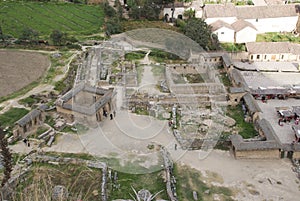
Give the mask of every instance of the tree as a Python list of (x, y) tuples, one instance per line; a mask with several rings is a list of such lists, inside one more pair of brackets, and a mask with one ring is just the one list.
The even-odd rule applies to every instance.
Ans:
[(8, 147), (8, 145), (7, 140), (6, 140), (4, 131), (0, 127), (0, 147), (1, 151), (0, 151), (2, 158), (4, 169), (4, 177), (3, 177), (1, 185), (2, 187), (7, 183), (10, 178), (12, 169), (12, 156)]
[(132, 7), (129, 12), (129, 17), (134, 19), (137, 20), (141, 18), (141, 16), (142, 10), (140, 6), (132, 6)]
[(194, 10), (191, 8), (187, 10), (185, 10), (183, 15), (189, 19), (195, 17), (195, 10)]
[(66, 33), (63, 32), (59, 30), (53, 30), (51, 34), (50, 33), (50, 38), (52, 41), (54, 45), (64, 45), (66, 41), (67, 37)]
[(115, 0), (114, 5), (116, 8), (116, 14), (118, 18), (122, 19), (123, 17), (123, 8), (119, 0)]
[(1, 38), (2, 42), (5, 42), (5, 38), (2, 30), (2, 26), (0, 24), (0, 40)]
[(185, 26), (184, 27), (184, 34), (196, 42), (203, 48), (207, 50), (210, 48), (210, 44), (211, 38), (212, 33), (211, 28), (204, 20), (196, 18), (190, 18), (192, 19), (188, 19)]
[(105, 16), (109, 17), (113, 17), (116, 16), (116, 12), (114, 8), (113, 7), (109, 5), (108, 1), (106, 1), (103, 3), (103, 7)]
[(160, 17), (159, 16), (161, 10), (160, 6), (151, 1), (146, 1), (146, 2), (142, 8), (142, 12), (141, 12), (143, 17), (149, 20), (156, 20)]
[(172, 4), (176, 1), (174, 0), (152, 0), (152, 2), (158, 5), (163, 6), (168, 4)]
[(39, 35), (38, 31), (35, 30), (31, 28), (27, 28), (23, 29), (23, 30), (19, 39), (22, 40), (32, 42), (37, 42), (39, 37)]
[(106, 21), (106, 26), (105, 31), (107, 36), (109, 36), (113, 34), (121, 33), (123, 30), (122, 25), (119, 19), (115, 17), (116, 18), (112, 18)]

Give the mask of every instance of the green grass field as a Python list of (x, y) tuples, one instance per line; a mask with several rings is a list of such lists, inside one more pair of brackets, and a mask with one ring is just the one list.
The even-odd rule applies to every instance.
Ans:
[(266, 33), (262, 34), (258, 34), (256, 40), (256, 42), (289, 42), (300, 43), (300, 39), (299, 37), (294, 35), (291, 33)]
[(6, 2), (0, 1), (0, 16), (3, 33), (15, 37), (19, 37), (24, 28), (31, 28), (39, 32), (40, 36), (47, 36), (54, 30), (59, 30), (67, 33), (71, 35), (84, 35), (93, 34), (101, 31), (101, 28), (104, 21), (104, 14), (103, 9), (99, 6), (67, 3), (23, 2)]

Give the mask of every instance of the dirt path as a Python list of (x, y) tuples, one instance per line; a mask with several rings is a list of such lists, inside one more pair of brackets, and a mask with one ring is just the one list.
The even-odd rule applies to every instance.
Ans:
[(160, 92), (157, 88), (158, 79), (153, 75), (151, 62), (148, 56), (150, 56), (149, 55), (151, 51), (149, 50), (142, 61), (140, 62), (145, 65), (143, 67), (144, 71), (143, 72), (141, 81), (139, 91), (144, 91), (145, 93), (154, 94), (160, 94)]
[(52, 80), (56, 82), (59, 81), (65, 77), (69, 70), (71, 62), (73, 61), (75, 57), (79, 55), (81, 52), (82, 51), (75, 51), (69, 59), (68, 63), (64, 66), (63, 70), (63, 74), (58, 75)]
[(300, 188), (299, 181), (291, 170), (291, 164), (288, 159), (284, 160), (280, 159), (276, 160), (236, 160), (227, 152), (218, 150), (214, 150), (208, 157), (203, 160), (198, 160), (198, 153), (195, 151), (186, 153), (178, 162), (185, 164), (202, 172), (210, 171), (219, 174), (225, 182), (218, 185), (230, 187), (239, 190), (235, 198), (240, 201), (259, 200), (282, 200), (295, 201), (299, 200), (300, 192)]

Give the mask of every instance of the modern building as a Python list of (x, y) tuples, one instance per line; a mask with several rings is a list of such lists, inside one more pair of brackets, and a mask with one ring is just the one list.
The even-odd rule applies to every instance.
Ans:
[(295, 43), (285, 42), (249, 42), (251, 43), (246, 43), (246, 47), (248, 54), (249, 60), (252, 61), (300, 61), (300, 45)]

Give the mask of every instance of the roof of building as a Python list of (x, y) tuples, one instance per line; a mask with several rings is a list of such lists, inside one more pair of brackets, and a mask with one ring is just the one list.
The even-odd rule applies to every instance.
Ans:
[(300, 151), (300, 143), (291, 143), (289, 144), (284, 144), (282, 145), (282, 149), (286, 151)]
[(230, 138), (232, 144), (235, 148), (235, 150), (240, 151), (248, 151), (261, 150), (278, 149), (281, 147), (277, 142), (273, 140), (261, 141), (244, 141), (244, 140), (241, 135), (235, 134), (236, 135), (231, 135)]
[(281, 5), (285, 3), (281, 0), (264, 0), (267, 5)]
[(237, 19), (253, 19), (272, 18), (285, 17), (298, 16), (298, 10), (299, 4), (290, 4), (276, 5), (254, 6), (248, 5), (250, 6), (235, 6), (235, 5), (231, 3), (227, 3), (225, 4), (209, 4), (205, 5), (204, 10), (204, 17), (207, 18), (230, 17), (237, 17)]
[[(62, 106), (65, 109), (71, 110), (80, 113), (88, 115), (92, 115), (107, 103), (113, 96), (117, 93), (112, 90), (114, 89), (106, 89), (97, 87), (93, 87), (88, 85), (82, 84), (80, 84), (68, 92), (63, 96), (59, 99), (63, 101), (58, 101), (58, 104)], [(72, 104), (67, 103), (70, 99), (80, 92), (80, 91), (84, 91), (88, 92), (92, 94), (97, 94), (102, 95), (102, 97), (94, 103), (88, 106), (84, 105), (71, 103)]]
[(272, 140), (277, 142), (279, 143), (280, 141), (277, 136), (272, 126), (269, 121), (266, 120), (266, 119), (262, 119), (257, 122), (258, 124), (259, 129), (262, 131), (267, 140), (268, 141), (272, 141)]
[(233, 3), (228, 3), (226, 4), (209, 4), (205, 5), (204, 10), (204, 16), (207, 18), (227, 17), (235, 17), (237, 16), (236, 9)]
[(243, 97), (243, 98), (248, 109), (251, 113), (260, 112), (262, 112), (256, 101), (250, 93), (246, 93)]
[(242, 70), (257, 71), (258, 71), (279, 72), (277, 71), (286, 72), (296, 72), (300, 71), (298, 69), (299, 64), (295, 62), (285, 62), (267, 61), (259, 61), (249, 62), (243, 61), (245, 62), (239, 61), (234, 61), (234, 66), (238, 69)]
[(250, 89), (250, 90), (252, 94), (265, 95), (271, 94), (274, 95), (282, 95), (289, 94), (289, 89), (281, 87), (276, 87), (278, 88), (266, 88)]
[(235, 6), (237, 15), (238, 20), (239, 19), (253, 19), (272, 18), (285, 17), (298, 16), (297, 10), (296, 8), (297, 4), (286, 4), (282, 5), (277, 5), (257, 6)]
[(247, 150), (249, 151), (254, 150), (258, 150), (277, 149), (282, 147), (282, 146), (274, 130), (271, 125), (266, 119), (261, 119), (263, 120), (258, 121), (258, 126), (260, 130), (261, 130), (266, 138), (266, 140), (256, 141), (258, 140), (252, 141), (246, 141), (239, 135), (231, 135), (230, 138), (231, 141), (236, 150)]
[(50, 108), (49, 107), (49, 106), (45, 104), (43, 104), (39, 106), (38, 109), (44, 111)]
[(248, 86), (245, 80), (239, 70), (235, 69), (233, 69), (230, 71), (230, 75), (236, 84), (240, 85), (240, 87), (244, 87), (245, 90), (248, 90)]
[(290, 53), (298, 55), (300, 54), (300, 44), (298, 44), (287, 42), (248, 42), (250, 43), (246, 43), (246, 47), (247, 51), (251, 54), (273, 54)]
[(180, 8), (180, 7), (184, 8), (184, 3), (182, 2), (174, 2), (174, 5), (173, 3), (165, 5), (164, 8), (172, 8), (174, 6), (176, 8)]
[(85, 84), (83, 83), (79, 83), (81, 84), (76, 85), (73, 89), (69, 91), (60, 98), (62, 100), (65, 102), (67, 102), (69, 100), (81, 91), (84, 91), (89, 92), (95, 94), (103, 95), (110, 90), (102, 88), (97, 87), (93, 87)]
[(29, 122), (33, 120), (34, 118), (38, 117), (41, 113), (41, 111), (37, 109), (35, 109), (33, 110), (17, 121), (16, 124), (21, 125), (19, 126), (23, 126), (25, 125)]
[(212, 29), (213, 32), (219, 29), (224, 27), (229, 29), (234, 30), (232, 26), (229, 24), (221, 20), (217, 20), (217, 21), (209, 25), (213, 28)]
[(230, 87), (229, 90), (230, 93), (242, 93), (246, 92), (244, 88), (242, 87)]
[(242, 30), (243, 29), (247, 27), (249, 27), (255, 30), (257, 30), (252, 23), (246, 21), (241, 19), (238, 20), (232, 24), (231, 25), (233, 29), (237, 32)]

